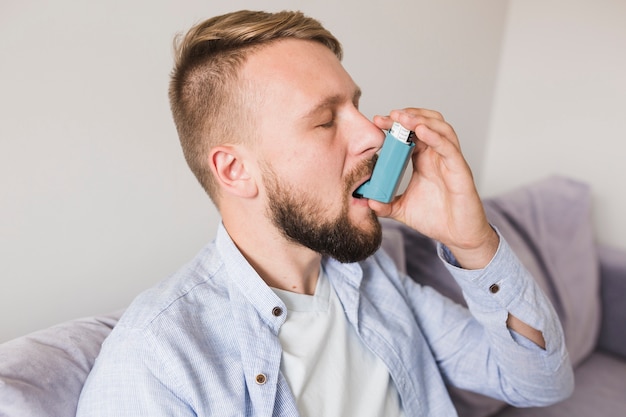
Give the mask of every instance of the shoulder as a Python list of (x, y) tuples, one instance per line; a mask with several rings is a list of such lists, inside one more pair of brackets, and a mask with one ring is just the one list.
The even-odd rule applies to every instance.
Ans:
[(218, 308), (222, 304), (227, 302), (228, 296), (225, 282), (224, 263), (215, 247), (214, 242), (203, 248), (194, 258), (173, 274), (137, 296), (124, 313), (115, 329), (154, 330), (169, 323), (173, 326), (183, 325), (187, 315), (201, 313), (200, 308)]
[(139, 295), (127, 309), (104, 343), (98, 360), (106, 370), (114, 373), (116, 369), (122, 374), (131, 368), (136, 375), (143, 375), (147, 378), (158, 370), (172, 380), (172, 375), (178, 375), (182, 379), (186, 378), (181, 372), (190, 372), (185, 368), (187, 361), (193, 361), (199, 352), (224, 354), (225, 346), (230, 345), (229, 338), (228, 323), (232, 322), (228, 280), (223, 261), (212, 243), (203, 248), (198, 255), (171, 276)]

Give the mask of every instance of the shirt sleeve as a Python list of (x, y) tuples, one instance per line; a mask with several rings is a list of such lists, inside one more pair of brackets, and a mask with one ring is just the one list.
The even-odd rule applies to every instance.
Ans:
[[(494, 258), (485, 268), (478, 270), (466, 270), (459, 267), (445, 246), (438, 244), (438, 254), (461, 288), (469, 310), (445, 301), (426, 302), (430, 311), (421, 323), (444, 376), (452, 385), (502, 399), (515, 406), (537, 406), (548, 405), (568, 397), (573, 389), (573, 373), (565, 345), (563, 331), (558, 318), (550, 302), (500, 234), (500, 244)], [(529, 340), (507, 328), (506, 323), (509, 313), (542, 333), (547, 346), (544, 350)], [(430, 298), (438, 299), (438, 294), (429, 294)]]

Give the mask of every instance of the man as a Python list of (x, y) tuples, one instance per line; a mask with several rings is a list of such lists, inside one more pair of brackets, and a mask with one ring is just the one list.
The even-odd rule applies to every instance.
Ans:
[[(78, 416), (273, 416), (450, 416), (456, 414), (444, 387), (446, 382), (524, 406), (548, 404), (566, 398), (572, 390), (572, 373), (564, 346), (562, 331), (551, 306), (501, 238), (488, 223), (453, 128), (435, 111), (413, 108), (396, 110), (370, 121), (358, 111), (359, 88), (342, 67), (340, 43), (316, 21), (296, 12), (270, 13), (242, 11), (207, 20), (191, 29), (179, 44), (170, 89), (172, 110), (185, 156), (191, 168), (223, 216), (216, 239), (177, 274), (135, 299), (106, 342), (82, 393)], [(472, 313), (400, 274), (379, 247), (382, 238), (378, 216), (393, 218), (441, 242), (440, 255), (463, 289)], [(418, 140), (413, 156), (414, 171), (405, 193), (388, 204), (354, 197), (353, 192), (371, 176), (376, 154), (394, 120), (416, 133)]]

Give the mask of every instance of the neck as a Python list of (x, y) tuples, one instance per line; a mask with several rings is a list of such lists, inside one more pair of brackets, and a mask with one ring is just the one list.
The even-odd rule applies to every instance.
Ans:
[(299, 244), (287, 240), (275, 227), (264, 222), (253, 224), (253, 222), (242, 222), (240, 218), (233, 222), (223, 217), (223, 223), (231, 238), (246, 259), (268, 286), (292, 292), (311, 295), (315, 293), (321, 262), (321, 255)]

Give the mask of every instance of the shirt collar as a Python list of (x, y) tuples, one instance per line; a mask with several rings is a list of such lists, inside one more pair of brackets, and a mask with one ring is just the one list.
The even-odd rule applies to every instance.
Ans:
[(284, 321), (286, 315), (277, 316), (273, 312), (277, 306), (285, 311), (286, 307), (282, 301), (271, 289), (248, 262), (236, 246), (222, 223), (220, 223), (217, 230), (216, 237), (216, 247), (220, 254), (227, 272), (227, 278), (230, 283), (230, 287), (237, 290), (246, 299), (248, 303), (258, 311), (265, 322), (271, 326), (277, 333), (280, 326)]
[(327, 272), (329, 276), (338, 276), (348, 284), (357, 289), (359, 288), (363, 277), (363, 270), (360, 263), (342, 263), (332, 258), (325, 256), (322, 261), (323, 266)]
[[(282, 324), (283, 320), (276, 321), (276, 317), (272, 317), (272, 312), (275, 307), (286, 308), (283, 302), (272, 290), (251, 266), (236, 246), (222, 223), (219, 223), (216, 235), (216, 247), (222, 257), (230, 281), (261, 314), (272, 326)], [(363, 276), (363, 269), (361, 263), (342, 263), (332, 258), (325, 256), (322, 260), (322, 266), (325, 270), (331, 283), (335, 288), (339, 297), (343, 302), (352, 304), (348, 299), (353, 300), (358, 304), (358, 292)]]

